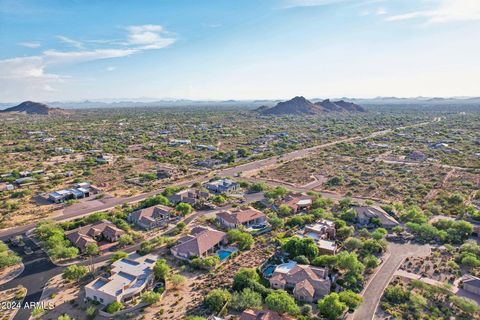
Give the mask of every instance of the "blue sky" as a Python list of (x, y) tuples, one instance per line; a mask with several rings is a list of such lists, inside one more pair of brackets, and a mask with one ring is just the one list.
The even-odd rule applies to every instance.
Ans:
[(46, 101), (55, 100), (177, 98), (200, 99), (282, 99), (297, 95), (309, 97), (440, 96), (480, 96), (480, 0), (211, 0), (207, 1), (191, 0), (96, 0), (0, 0), (0, 102), (14, 102), (28, 99)]

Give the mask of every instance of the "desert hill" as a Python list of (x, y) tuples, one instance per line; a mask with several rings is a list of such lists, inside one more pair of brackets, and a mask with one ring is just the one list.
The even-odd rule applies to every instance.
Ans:
[(345, 100), (331, 101), (328, 99), (314, 103), (301, 96), (297, 96), (290, 100), (277, 103), (274, 107), (268, 108), (258, 108), (256, 111), (264, 115), (314, 115), (331, 112), (367, 112), (364, 108), (354, 103), (343, 101)]
[(45, 104), (31, 101), (25, 101), (16, 106), (5, 109), (0, 111), (1, 112), (16, 112), (21, 113), (41, 115), (59, 114), (63, 114), (66, 112), (62, 109), (58, 108), (52, 108)]

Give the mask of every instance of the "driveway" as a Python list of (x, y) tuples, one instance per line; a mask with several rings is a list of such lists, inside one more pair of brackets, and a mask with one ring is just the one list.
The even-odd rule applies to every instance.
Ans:
[(379, 270), (375, 273), (362, 294), (364, 299), (363, 303), (360, 306), (355, 312), (353, 316), (353, 320), (369, 320), (374, 319), (374, 316), (379, 303), (385, 289), (391, 280), (394, 274), (406, 257), (415, 256), (426, 256), (430, 254), (430, 247), (426, 245), (406, 244), (399, 244), (389, 243), (388, 250), (390, 253), (385, 262), (381, 265)]
[[(1, 291), (21, 285), (27, 289), (27, 294), (22, 304), (22, 305), (33, 302), (38, 302), (40, 298), (45, 285), (49, 279), (63, 271), (63, 267), (58, 267), (51, 262), (45, 253), (28, 238), (24, 237), (25, 245), (31, 247), (34, 252), (30, 255), (26, 255), (23, 250), (23, 247), (11, 246), (10, 248), (22, 257), (22, 261), (25, 267), (24, 271), (16, 278), (0, 286)], [(24, 320), (29, 319), (32, 309), (24, 308), (20, 308), (14, 318), (14, 320)]]

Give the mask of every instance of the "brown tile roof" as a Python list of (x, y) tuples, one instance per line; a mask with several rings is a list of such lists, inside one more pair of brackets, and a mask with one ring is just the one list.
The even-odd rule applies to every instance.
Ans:
[(308, 200), (312, 201), (312, 197), (305, 195), (300, 194), (296, 194), (294, 195), (289, 195), (285, 198), (284, 203), (288, 206), (294, 209), (297, 209), (298, 205), (298, 203), (302, 200)]
[(309, 296), (313, 298), (315, 293), (315, 289), (309, 280), (305, 279), (306, 280), (301, 281), (295, 285), (294, 290), (294, 292), (295, 294), (304, 292), (308, 294)]
[(171, 212), (171, 208), (161, 205), (157, 205), (155, 206), (154, 206), (135, 211), (131, 213), (131, 218), (135, 219), (133, 220), (143, 221), (147, 220), (148, 221), (155, 221), (155, 219), (162, 216), (167, 215)]
[(182, 238), (177, 245), (171, 249), (177, 252), (189, 256), (201, 256), (216, 245), (226, 239), (226, 233), (220, 231), (205, 227), (197, 227), (191, 230), (192, 235)]
[(66, 233), (66, 238), (72, 242), (76, 246), (80, 248), (85, 248), (88, 243), (97, 243), (93, 238), (98, 236), (102, 234), (106, 237), (110, 238), (119, 236), (125, 233), (123, 230), (118, 228), (111, 222), (107, 220), (102, 220), (95, 223), (72, 230)]
[[(270, 279), (272, 281), (277, 281), (281, 282), (285, 284), (293, 284), (296, 290), (298, 285), (308, 291), (310, 290), (310, 286), (315, 290), (321, 290), (329, 286), (330, 279), (326, 279), (327, 275), (327, 271), (322, 268), (313, 267), (308, 265), (301, 265), (297, 264), (287, 272), (283, 272), (275, 271)], [(308, 286), (306, 282), (310, 283)]]
[(264, 213), (254, 208), (250, 207), (249, 208), (241, 210), (230, 212), (232, 211), (223, 211), (217, 214), (217, 217), (219, 217), (228, 222), (234, 224), (240, 224), (260, 218), (265, 217), (266, 217)]
[(372, 206), (356, 206), (352, 208), (356, 212), (359, 217), (372, 218), (377, 218), (379, 219), (381, 224), (384, 225), (398, 225), (398, 222), (386, 212), (382, 209), (380, 207)]

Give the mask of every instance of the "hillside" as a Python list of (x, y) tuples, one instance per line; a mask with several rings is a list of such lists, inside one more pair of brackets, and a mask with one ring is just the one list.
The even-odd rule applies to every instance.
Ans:
[(5, 109), (0, 111), (1, 112), (16, 112), (21, 113), (41, 115), (59, 114), (63, 114), (66, 112), (62, 109), (58, 108), (52, 108), (44, 104), (30, 101), (25, 101), (16, 106)]
[(256, 111), (264, 115), (313, 115), (331, 112), (367, 112), (364, 108), (356, 104), (342, 100), (336, 101), (324, 100), (320, 102), (314, 103), (301, 96), (297, 96), (290, 100), (277, 103), (274, 107), (268, 108), (258, 108)]

